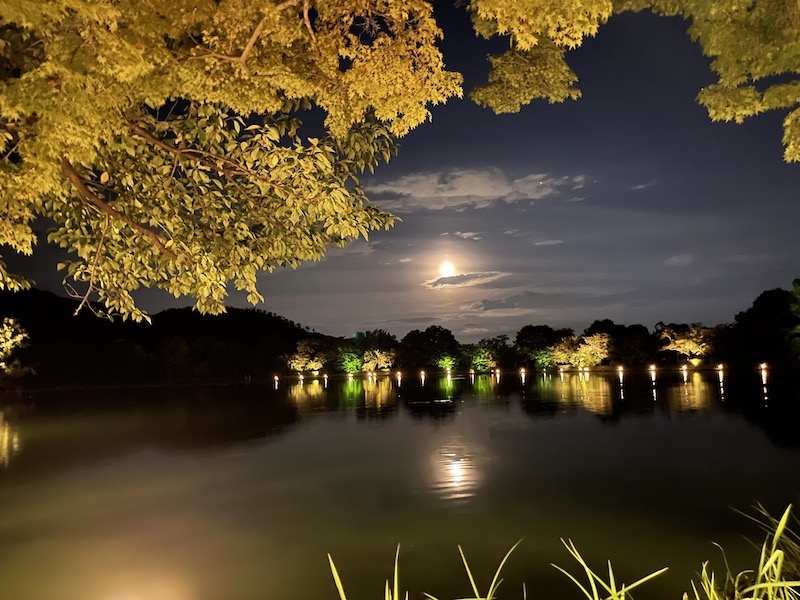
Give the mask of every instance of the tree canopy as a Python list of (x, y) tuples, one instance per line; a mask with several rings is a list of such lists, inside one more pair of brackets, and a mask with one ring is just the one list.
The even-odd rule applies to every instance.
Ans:
[[(131, 292), (141, 287), (157, 287), (176, 295), (194, 295), (199, 311), (222, 312), (229, 284), (247, 292), (250, 302), (260, 301), (256, 273), (323, 257), (326, 250), (393, 224), (394, 217), (370, 205), (358, 177), (395, 153), (395, 140), (430, 118), (429, 107), (462, 94), (460, 73), (447, 70), (437, 43), (443, 34), (428, 0), (181, 0), (160, 3), (135, 0), (0, 0), (0, 244), (14, 252), (29, 254), (35, 250), (34, 220), (42, 218), (53, 225), (48, 240), (66, 249), (72, 258), (62, 268), (83, 299), (98, 298), (108, 310), (141, 320)], [(698, 94), (712, 119), (739, 121), (770, 109), (789, 110), (784, 122), (785, 160), (800, 161), (800, 4), (784, 0), (472, 0), (465, 4), (479, 37), (507, 37), (510, 49), (489, 59), (492, 67), (487, 83), (471, 91), (473, 100), (498, 112), (514, 112), (538, 98), (553, 102), (579, 98), (576, 78), (565, 58), (617, 11), (644, 10), (686, 18), (689, 34), (711, 58), (718, 81)], [(0, 289), (21, 289), (30, 283), (0, 262)], [(318, 127), (302, 126), (301, 117), (322, 123)]]

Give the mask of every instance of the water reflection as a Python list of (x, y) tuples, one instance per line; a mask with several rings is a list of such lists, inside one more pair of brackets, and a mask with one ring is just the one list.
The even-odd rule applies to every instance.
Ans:
[(610, 382), (604, 377), (590, 377), (588, 370), (577, 374), (569, 374), (565, 380), (562, 372), (559, 382), (559, 399), (564, 406), (579, 406), (599, 416), (612, 416), (614, 407)]
[(20, 451), (20, 437), (17, 431), (14, 427), (8, 420), (4, 412), (0, 410), (0, 468), (7, 468), (13, 457)]
[(710, 409), (712, 396), (710, 383), (698, 372), (693, 372), (689, 376), (688, 371), (682, 368), (682, 385), (672, 387), (667, 390), (666, 401), (667, 407), (670, 412), (691, 412)]
[(434, 477), (433, 489), (436, 495), (445, 500), (467, 500), (475, 495), (479, 481), (479, 474), (476, 465), (476, 458), (475, 453), (461, 437), (454, 437), (447, 440), (443, 445), (436, 449), (433, 455)]
[(301, 377), (298, 382), (290, 386), (288, 394), (290, 398), (298, 408), (315, 408), (324, 405), (326, 391), (326, 387), (316, 378), (309, 381), (304, 381)]
[(364, 387), (364, 402), (368, 407), (381, 408), (393, 403), (397, 396), (393, 393), (391, 380), (387, 377), (381, 378), (376, 377), (366, 380)]

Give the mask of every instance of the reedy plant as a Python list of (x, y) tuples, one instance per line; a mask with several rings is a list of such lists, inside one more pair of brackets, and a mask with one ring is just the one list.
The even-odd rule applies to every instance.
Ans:
[[(610, 561), (608, 565), (609, 577), (607, 582), (601, 577), (593, 572), (580, 554), (572, 541), (562, 539), (562, 543), (583, 568), (587, 576), (589, 589), (579, 582), (578, 579), (562, 568), (556, 565), (552, 565), (569, 577), (582, 591), (589, 600), (626, 600), (631, 590), (666, 571), (666, 567), (648, 575), (629, 585), (623, 584), (618, 588)], [(474, 595), (458, 600), (495, 600), (497, 591), (503, 580), (500, 576), (503, 569), (510, 556), (523, 540), (519, 540), (507, 551), (497, 568), (488, 589), (484, 595), (480, 593), (471, 569), (462, 547), (457, 546)], [(400, 596), (399, 587), (399, 545), (395, 557), (392, 590), (388, 579), (386, 580), (384, 596), (385, 600), (399, 600)], [(340, 600), (348, 600), (344, 588), (332, 557), (328, 553), (328, 558), (333, 578), (339, 594)], [(522, 600), (527, 600), (527, 588), (523, 582), (522, 589)], [(425, 591), (424, 596), (429, 600), (440, 600)], [(408, 592), (406, 591), (404, 600), (408, 600)]]
[[(691, 581), (694, 600), (800, 600), (800, 536), (788, 527), (792, 506), (787, 507), (780, 519), (773, 518), (762, 505), (756, 505), (759, 516), (753, 517), (746, 514), (767, 532), (767, 536), (760, 548), (757, 568), (733, 574), (726, 560), (724, 580), (722, 584), (707, 560), (702, 564), (699, 582)], [(630, 584), (619, 584), (609, 560), (607, 580), (592, 570), (571, 540), (561, 539), (563, 545), (584, 571), (587, 583), (582, 583), (577, 577), (558, 565), (551, 565), (567, 576), (580, 590), (587, 600), (630, 600), (632, 590), (667, 571), (667, 567), (655, 571)], [(458, 548), (474, 595), (460, 600), (495, 600), (497, 590), (502, 582), (501, 573), (511, 554), (520, 545), (521, 539), (511, 547), (498, 565), (488, 589), (484, 595), (480, 593), (462, 547)], [(400, 600), (399, 579), (399, 545), (395, 557), (392, 582), (386, 579), (384, 600)], [(328, 554), (331, 571), (341, 600), (347, 599), (340, 577), (330, 554)], [(527, 590), (524, 583), (522, 589), (522, 600), (527, 600)], [(427, 600), (440, 600), (429, 593), (423, 593)], [(689, 600), (689, 595), (684, 593), (683, 600)], [(403, 596), (408, 600), (408, 591)]]
[[(788, 528), (792, 506), (788, 506), (779, 520), (774, 519), (760, 504), (755, 507), (761, 516), (749, 517), (767, 531), (767, 536), (760, 548), (758, 566), (753, 570), (745, 570), (734, 575), (726, 561), (725, 581), (721, 586), (715, 574), (710, 568), (708, 562), (703, 562), (698, 585), (693, 580), (692, 587), (696, 600), (800, 600), (800, 582), (797, 578), (797, 561), (800, 556), (800, 547), (797, 534)], [(790, 558), (788, 564), (787, 554)]]

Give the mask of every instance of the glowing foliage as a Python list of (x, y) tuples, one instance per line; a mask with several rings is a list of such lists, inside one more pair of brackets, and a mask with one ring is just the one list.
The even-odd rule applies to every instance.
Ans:
[(698, 323), (688, 325), (656, 325), (662, 340), (665, 344), (663, 350), (674, 351), (688, 359), (705, 357), (710, 351), (711, 343), (712, 329), (704, 327)]
[(4, 318), (0, 327), (0, 374), (8, 373), (19, 370), (19, 360), (10, 360), (15, 350), (23, 346), (25, 341), (28, 337), (27, 333), (21, 326), (16, 319), (10, 318)]
[(568, 365), (575, 367), (589, 367), (598, 365), (609, 356), (610, 335), (603, 333), (597, 333), (579, 337), (573, 336), (565, 337), (551, 348), (551, 358), (557, 364)]
[(391, 368), (394, 363), (396, 356), (396, 352), (393, 350), (385, 350), (373, 348), (374, 349), (369, 349), (364, 352), (362, 362), (362, 371), (373, 371)]
[[(321, 258), (327, 249), (392, 225), (393, 217), (369, 205), (357, 177), (395, 153), (394, 139), (429, 119), (431, 106), (461, 95), (461, 74), (446, 70), (437, 43), (441, 35), (429, 0), (175, 0), (160, 3), (135, 0), (0, 1), (0, 244), (16, 252), (31, 254), (36, 241), (31, 222), (42, 216), (56, 224), (49, 240), (68, 250), (72, 261), (62, 266), (85, 300), (94, 295), (110, 310), (138, 320), (146, 316), (135, 307), (132, 292), (141, 287), (159, 287), (174, 295), (193, 295), (201, 312), (222, 312), (228, 284), (246, 292), (251, 303), (262, 299), (255, 285), (257, 273)], [(477, 35), (508, 37), (509, 51), (490, 58), (492, 69), (487, 84), (474, 89), (472, 98), (498, 112), (514, 112), (538, 97), (554, 103), (579, 97), (575, 76), (564, 58), (616, 12), (646, 9), (687, 19), (690, 35), (711, 59), (718, 81), (699, 93), (712, 119), (738, 121), (768, 110), (789, 110), (784, 122), (785, 159), (800, 162), (800, 4), (783, 0), (718, 1), (692, 0), (474, 0), (467, 4)], [(30, 283), (0, 262), (0, 289), (21, 289)], [(302, 129), (298, 115), (324, 116), (318, 134)]]
[[(255, 286), (256, 272), (322, 258), (325, 250), (392, 224), (394, 218), (367, 205), (356, 176), (395, 153), (393, 139), (428, 119), (430, 106), (460, 93), (460, 75), (445, 70), (435, 42), (440, 35), (430, 4), (421, 0), (344, 2), (201, 0), (154, 3), (131, 0), (16, 2), (0, 0), (0, 196), (0, 244), (29, 255), (36, 240), (30, 223), (40, 215), (57, 223), (50, 240), (69, 250), (75, 258), (64, 268), (84, 296), (95, 292), (109, 310), (138, 319), (145, 317), (135, 306), (130, 292), (140, 287), (159, 287), (175, 295), (194, 295), (201, 312), (221, 312), (228, 282), (247, 292), (251, 303), (262, 299)], [(297, 114), (313, 105), (325, 112), (325, 130), (319, 138), (300, 135)], [(18, 289), (29, 284), (0, 265), (0, 288)]]
[(287, 364), (290, 370), (300, 373), (319, 370), (323, 367), (324, 361), (320, 341), (313, 339), (305, 339), (298, 342), (296, 352), (288, 357)]

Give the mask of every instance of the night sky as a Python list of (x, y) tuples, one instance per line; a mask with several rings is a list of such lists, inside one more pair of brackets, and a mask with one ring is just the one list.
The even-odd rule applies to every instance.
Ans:
[[(434, 109), (432, 120), (401, 140), (400, 155), (365, 181), (372, 200), (403, 218), (393, 229), (332, 252), (322, 261), (260, 277), (264, 308), (328, 334), (348, 336), (360, 330), (383, 328), (398, 335), (436, 323), (450, 329), (462, 343), (504, 333), (511, 336), (526, 323), (583, 329), (596, 319), (610, 318), (619, 323), (700, 322), (706, 325), (729, 322), (764, 290), (788, 286), (800, 273), (795, 259), (800, 253), (798, 188), (800, 167), (782, 162), (782, 113), (769, 114), (737, 124), (713, 123), (695, 99), (700, 89), (714, 80), (706, 59), (685, 33), (686, 23), (645, 14), (616, 15), (567, 60), (578, 75), (583, 98), (554, 106), (538, 100), (518, 114), (497, 116), (465, 99)], [(443, 5), (444, 51), (447, 66), (465, 73), (465, 90), (486, 79), (485, 52), (501, 47), (473, 39), (467, 15)], [(142, 297), (142, 306), (151, 312), (192, 302), (149, 292)], [(438, 268), (445, 259), (454, 263), (455, 275), (442, 278)], [(242, 297), (233, 295), (230, 305), (247, 306)]]

